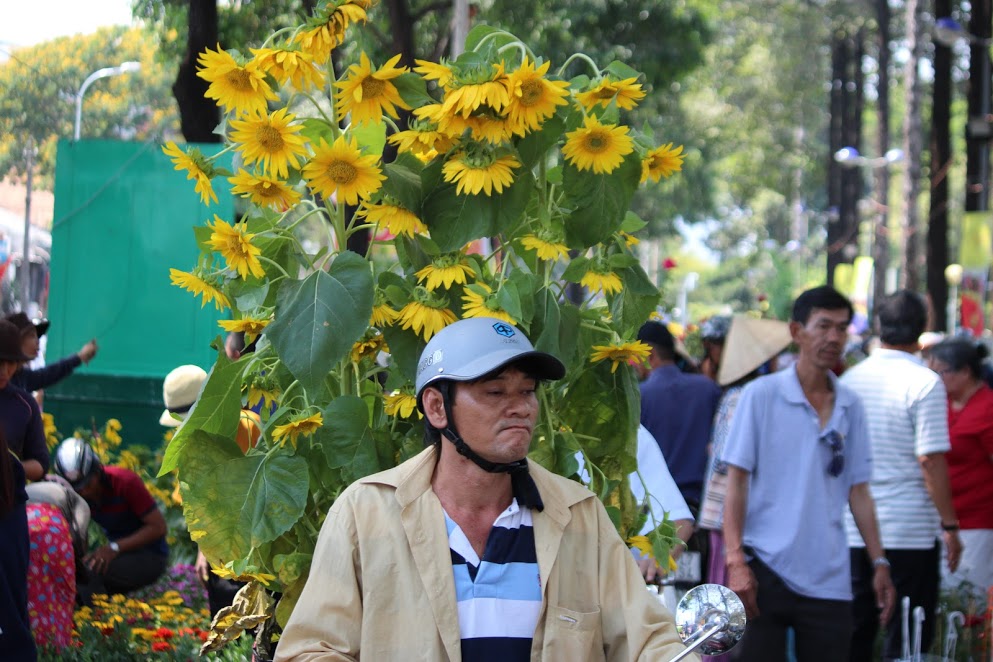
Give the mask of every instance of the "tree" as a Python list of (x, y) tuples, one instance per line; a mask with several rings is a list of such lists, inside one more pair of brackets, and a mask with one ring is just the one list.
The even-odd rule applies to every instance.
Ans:
[(0, 176), (23, 175), (23, 151), (29, 136), (39, 148), (36, 173), (40, 178), (39, 187), (50, 187), (54, 172), (56, 144), (59, 138), (72, 138), (76, 93), (86, 77), (95, 70), (129, 61), (139, 61), (142, 65), (139, 71), (102, 80), (94, 84), (85, 94), (82, 118), (83, 135), (88, 138), (122, 138), (142, 140), (165, 131), (171, 131), (175, 125), (175, 108), (169, 97), (167, 69), (154, 58), (154, 44), (147, 42), (140, 29), (102, 28), (92, 35), (65, 37), (15, 51), (12, 58), (0, 66), (0, 87), (4, 92), (0, 97)]

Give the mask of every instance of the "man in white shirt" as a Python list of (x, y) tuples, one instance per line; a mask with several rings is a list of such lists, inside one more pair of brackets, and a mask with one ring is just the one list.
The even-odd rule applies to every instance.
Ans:
[[(929, 650), (934, 631), (932, 619), (938, 599), (940, 551), (937, 536), (941, 524), (950, 569), (957, 565), (961, 551), (957, 521), (951, 500), (945, 454), (949, 447), (946, 395), (941, 379), (915, 356), (927, 316), (926, 305), (918, 294), (903, 289), (880, 301), (877, 311), (881, 344), (866, 360), (845, 372), (840, 381), (859, 395), (865, 408), (873, 460), (870, 488), (875, 501), (882, 540), (899, 600), (909, 596), (912, 607), (923, 606), (927, 615), (922, 632), (922, 650)], [(850, 511), (846, 513), (846, 529), (851, 557), (854, 622), (851, 662), (871, 662), (880, 616), (871, 587), (872, 566)], [(895, 614), (887, 624), (883, 660), (892, 660), (901, 656), (901, 621)]]

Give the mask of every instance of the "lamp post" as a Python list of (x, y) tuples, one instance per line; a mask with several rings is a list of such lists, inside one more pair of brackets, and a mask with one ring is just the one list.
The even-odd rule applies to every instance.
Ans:
[(958, 327), (958, 290), (963, 277), (963, 267), (959, 264), (954, 263), (947, 266), (944, 271), (945, 280), (949, 287), (949, 298), (947, 306), (948, 328), (949, 335), (954, 335)]
[[(873, 307), (886, 293), (886, 277), (890, 260), (888, 228), (888, 190), (881, 190), (876, 193), (883, 199), (879, 202), (880, 216), (874, 227), (872, 250), (874, 269), (872, 300)], [(904, 152), (896, 148), (888, 150), (882, 157), (866, 157), (861, 155), (855, 147), (843, 147), (833, 154), (834, 160), (846, 168), (887, 169), (904, 160)], [(888, 182), (888, 176), (880, 177), (881, 182)]]
[(136, 71), (140, 69), (140, 63), (136, 61), (127, 61), (115, 67), (109, 67), (100, 69), (90, 74), (84, 81), (76, 94), (75, 101), (74, 141), (79, 141), (81, 132), (81, 123), (82, 103), (85, 92), (92, 83), (99, 79)]

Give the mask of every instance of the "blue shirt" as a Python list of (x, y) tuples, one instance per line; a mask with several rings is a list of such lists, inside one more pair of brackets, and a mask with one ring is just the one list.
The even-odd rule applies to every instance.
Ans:
[[(828, 423), (822, 430), (818, 415), (803, 393), (795, 367), (758, 379), (746, 386), (736, 409), (721, 460), (750, 472), (743, 542), (796, 593), (818, 599), (851, 600), (849, 554), (843, 521), (851, 487), (869, 481), (873, 472), (865, 413), (858, 397), (829, 373), (835, 392), (835, 404)], [(845, 465), (838, 477), (828, 475), (833, 453), (825, 439), (833, 432), (841, 439)]]
[(515, 498), (511, 504), (495, 521), (488, 538), (482, 559), (478, 557), (461, 528), (445, 513), (454, 575), (461, 641), (462, 659), (477, 662), (519, 660), (530, 661), (532, 641), (542, 604), (541, 585), (530, 509), (519, 507)]
[(707, 447), (710, 441), (713, 419), (722, 392), (715, 382), (702, 375), (683, 373), (675, 364), (655, 368), (641, 385), (641, 423), (657, 441), (670, 472), (685, 500), (699, 504), (707, 461)]

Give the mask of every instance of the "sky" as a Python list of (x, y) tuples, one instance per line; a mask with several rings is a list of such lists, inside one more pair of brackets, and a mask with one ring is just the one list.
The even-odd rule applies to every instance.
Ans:
[(131, 0), (4, 0), (0, 28), (0, 49), (6, 50), (31, 45), (61, 36), (94, 33), (98, 27), (131, 23)]

